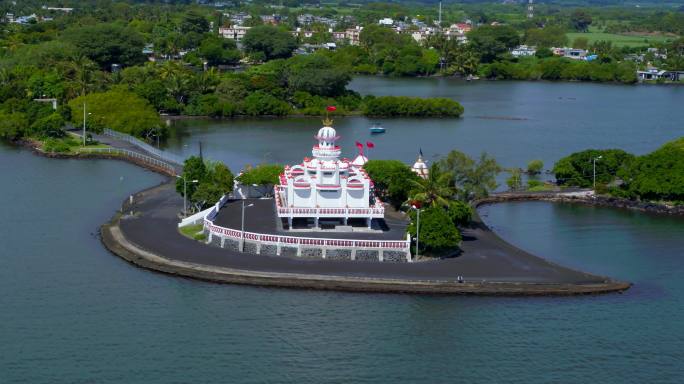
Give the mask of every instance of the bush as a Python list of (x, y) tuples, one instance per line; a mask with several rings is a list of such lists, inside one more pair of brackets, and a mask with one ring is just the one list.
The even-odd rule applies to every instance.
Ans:
[(396, 160), (370, 160), (363, 166), (375, 185), (375, 191), (383, 200), (387, 201), (396, 208), (399, 208), (402, 204), (408, 200), (410, 191), (412, 187), (412, 180), (417, 180), (419, 177), (407, 165), (400, 161)]
[(400, 96), (383, 96), (379, 97), (367, 97), (364, 101), (364, 114), (371, 116), (385, 116), (389, 117), (400, 116), (427, 117), (459, 117), (464, 111), (463, 107), (457, 102), (453, 100), (445, 98), (432, 98), (428, 99)]
[(279, 176), (283, 171), (283, 166), (276, 164), (262, 164), (246, 170), (236, 178), (240, 183), (246, 185), (272, 185), (279, 184)]
[(65, 136), (66, 132), (64, 130), (65, 121), (60, 114), (55, 112), (45, 117), (39, 119), (34, 122), (31, 126), (31, 132), (36, 135), (40, 137), (46, 137), (57, 138)]
[(473, 214), (473, 210), (472, 206), (465, 202), (459, 200), (455, 200), (449, 202), (447, 213), (454, 224), (459, 227), (466, 226), (471, 222)]
[(527, 172), (532, 175), (538, 174), (542, 171), (544, 164), (542, 160), (533, 160), (528, 163), (527, 168)]
[(624, 188), (629, 196), (637, 196), (644, 199), (655, 200), (667, 200), (680, 201), (684, 200), (684, 138), (680, 138), (665, 145), (652, 153), (638, 157), (619, 173), (626, 184)]
[(622, 150), (617, 149), (603, 150), (594, 150), (592, 149), (574, 153), (559, 160), (554, 166), (553, 171), (559, 184), (568, 186), (589, 187), (593, 186), (593, 160), (602, 155), (602, 159), (596, 161), (596, 183), (608, 184), (615, 180), (619, 170), (628, 165), (634, 158), (634, 156)]
[(74, 144), (68, 140), (62, 140), (54, 138), (47, 138), (43, 143), (42, 148), (44, 152), (55, 153), (63, 153), (70, 152), (70, 148)]
[[(441, 207), (429, 207), (421, 211), (420, 218), (420, 236), (419, 240), (421, 250), (437, 253), (458, 247), (461, 241), (461, 234), (445, 209)], [(410, 211), (411, 223), (408, 228), (408, 232), (412, 237), (416, 236), (417, 217), (415, 211)]]
[(24, 113), (0, 113), (0, 139), (7, 140), (15, 140), (24, 136), (28, 130), (28, 119)]
[(290, 113), (292, 109), (288, 103), (278, 99), (272, 95), (261, 91), (252, 93), (244, 99), (243, 103), (244, 113), (252, 116), (267, 115), (284, 116)]

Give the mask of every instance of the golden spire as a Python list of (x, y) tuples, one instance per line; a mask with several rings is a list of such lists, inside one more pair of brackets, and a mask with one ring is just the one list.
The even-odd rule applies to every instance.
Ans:
[(322, 122), (324, 126), (332, 126), (333, 122), (333, 120), (326, 116), (327, 117), (323, 119)]

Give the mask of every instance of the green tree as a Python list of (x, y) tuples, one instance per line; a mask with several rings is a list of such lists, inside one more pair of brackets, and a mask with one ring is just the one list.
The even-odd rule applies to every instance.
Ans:
[(55, 112), (47, 116), (38, 119), (32, 124), (30, 129), (32, 133), (40, 137), (51, 137), (56, 138), (65, 136), (66, 133), (64, 129), (65, 122), (63, 118), (60, 114)]
[(553, 171), (558, 183), (562, 185), (584, 187), (591, 187), (593, 184), (593, 171), (594, 159), (596, 159), (596, 182), (602, 184), (608, 184), (614, 180), (619, 170), (628, 165), (634, 158), (634, 156), (622, 150), (618, 149), (599, 150), (591, 149), (572, 154), (559, 160), (554, 166)]
[(459, 192), (460, 198), (466, 201), (470, 201), (488, 196), (489, 192), (493, 190), (497, 187), (496, 176), (501, 172), (501, 168), (494, 158), (483, 152), (476, 161), (465, 154), (456, 150), (452, 150), (446, 157), (439, 161), (439, 165), (441, 169), (450, 174), (453, 185)]
[(413, 182), (418, 180), (419, 177), (403, 162), (396, 160), (370, 160), (364, 165), (364, 169), (375, 184), (375, 190), (382, 200), (387, 201), (397, 209), (408, 200), (410, 191), (413, 186)]
[(491, 63), (499, 56), (508, 52), (508, 50), (520, 44), (520, 37), (517, 31), (512, 26), (497, 26), (485, 25), (468, 32), (468, 38), (471, 44), (474, 48), (476, 52), (480, 53), (482, 62), (487, 63)]
[(517, 168), (513, 168), (509, 170), (510, 174), (510, 176), (506, 181), (507, 184), (510, 190), (515, 191), (522, 189), (522, 178), (520, 169)]
[(283, 166), (276, 164), (261, 164), (254, 167), (247, 169), (238, 176), (237, 179), (241, 184), (246, 185), (269, 186), (279, 184), (279, 176), (283, 171)]
[(450, 175), (442, 170), (437, 163), (433, 163), (430, 167), (428, 175), (426, 179), (420, 178), (411, 180), (411, 200), (420, 201), (424, 206), (441, 207), (448, 207), (448, 201), (454, 196), (455, 191), (451, 186), (451, 182)]
[(473, 213), (473, 209), (471, 205), (465, 202), (458, 200), (451, 200), (447, 209), (447, 213), (451, 220), (457, 227), (461, 227), (469, 225), (472, 219)]
[(88, 126), (92, 129), (98, 131), (104, 128), (108, 128), (140, 137), (145, 137), (157, 132), (161, 126), (161, 121), (156, 111), (146, 100), (131, 92), (118, 88), (105, 92), (88, 94), (69, 101), (69, 106), (72, 112), (72, 122), (77, 126), (81, 126), (83, 122), (83, 104), (86, 103), (86, 108), (90, 115), (87, 120)]
[(205, 166), (206, 172), (197, 187), (192, 194), (190, 199), (200, 210), (216, 203), (226, 194), (233, 190), (233, 183), (234, 177), (229, 168), (222, 163), (206, 161)]
[(346, 93), (346, 86), (351, 80), (351, 75), (347, 69), (334, 64), (331, 60), (326, 57), (319, 55), (311, 55), (309, 56), (298, 56), (290, 59), (284, 73), (285, 78), (291, 93), (302, 91), (315, 95), (330, 97), (340, 96)]
[(0, 112), (0, 139), (11, 141), (18, 139), (25, 135), (27, 133), (29, 124), (26, 115), (20, 112), (8, 113)]
[(528, 163), (527, 168), (527, 172), (532, 175), (533, 175), (541, 173), (542, 170), (544, 166), (543, 160), (533, 160)]
[(238, 63), (241, 57), (239, 50), (238, 50), (234, 41), (215, 36), (209, 36), (203, 40), (199, 48), (199, 54), (206, 59), (209, 65), (214, 66), (221, 64), (228, 65), (233, 65)]
[[(430, 253), (439, 253), (454, 249), (461, 243), (461, 235), (458, 229), (454, 224), (446, 210), (442, 207), (436, 207), (432, 206), (422, 209), (420, 216), (420, 233), (419, 242), (421, 249)], [(416, 237), (417, 219), (415, 211), (410, 211), (411, 223), (407, 230), (411, 237)]]
[[(187, 198), (190, 200), (198, 188), (201, 182), (206, 179), (207, 173), (207, 168), (203, 160), (197, 156), (191, 156), (184, 161), (183, 172), (180, 179), (179, 177), (176, 181), (176, 190), (182, 197), (186, 191), (187, 193)], [(196, 183), (192, 182), (197, 179)]]
[(680, 138), (669, 143), (649, 154), (637, 157), (622, 169), (617, 172), (626, 184), (622, 187), (628, 191), (630, 195), (649, 200), (664, 200), (684, 202), (684, 138)]
[(210, 25), (207, 19), (202, 15), (194, 11), (188, 11), (184, 16), (181, 22), (180, 27), (182, 33), (185, 34), (191, 33), (202, 34), (210, 31)]
[(296, 40), (289, 32), (270, 25), (262, 25), (251, 28), (245, 35), (242, 42), (245, 50), (248, 54), (252, 55), (256, 54), (266, 60), (290, 57), (297, 46)]
[(590, 14), (586, 10), (578, 9), (571, 14), (570, 21), (573, 28), (578, 31), (583, 32), (587, 32), (590, 25), (592, 24), (593, 20)]
[(116, 24), (97, 24), (95, 25), (78, 27), (67, 30), (64, 34), (64, 39), (77, 47), (79, 51), (98, 64), (103, 69), (109, 70), (112, 64), (120, 64), (124, 66), (129, 66), (143, 63), (146, 59), (142, 52), (144, 45), (144, 39), (135, 31)]
[(257, 91), (252, 93), (244, 99), (243, 106), (245, 114), (253, 116), (266, 115), (284, 116), (290, 113), (292, 109), (290, 105), (272, 95), (262, 91)]

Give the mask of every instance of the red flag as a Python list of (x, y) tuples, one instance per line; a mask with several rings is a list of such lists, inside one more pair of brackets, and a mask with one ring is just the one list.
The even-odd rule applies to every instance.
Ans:
[(374, 143), (373, 143), (369, 141), (368, 142), (367, 140), (366, 145), (370, 150), (370, 148), (374, 148)]
[(358, 149), (361, 150), (363, 149), (363, 144), (358, 141), (356, 141), (355, 144)]
[(336, 107), (334, 106), (329, 106), (325, 109), (329, 112), (333, 112), (336, 111)]

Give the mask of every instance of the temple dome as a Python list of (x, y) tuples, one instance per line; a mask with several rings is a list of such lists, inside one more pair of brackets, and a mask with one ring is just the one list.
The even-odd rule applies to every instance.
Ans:
[(331, 141), (336, 140), (337, 136), (336, 130), (334, 128), (327, 126), (320, 128), (317, 135), (317, 139), (322, 140)]

